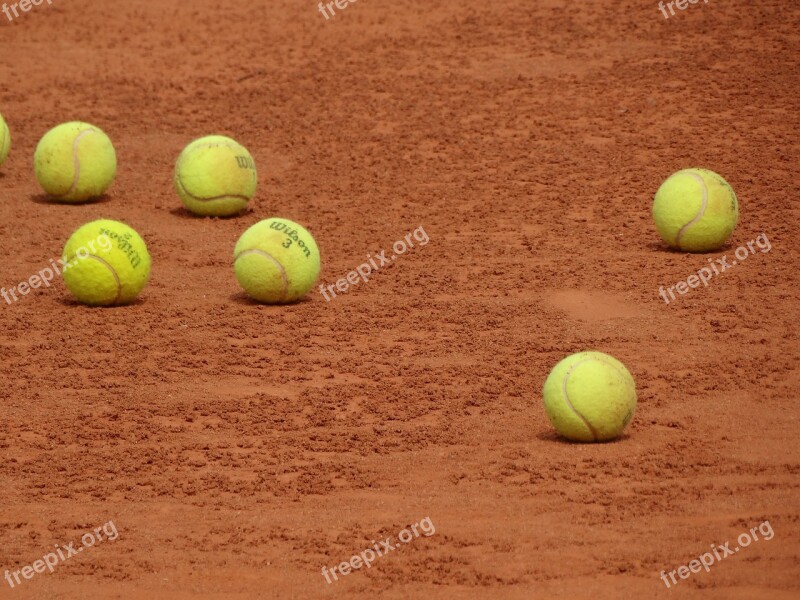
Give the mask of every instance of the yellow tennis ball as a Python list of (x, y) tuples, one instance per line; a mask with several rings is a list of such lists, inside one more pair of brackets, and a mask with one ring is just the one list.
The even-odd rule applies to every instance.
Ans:
[(637, 400), (634, 379), (624, 365), (612, 356), (597, 351), (586, 351), (571, 355), (559, 362), (553, 369), (546, 380), (543, 390), (545, 409), (552, 424), (561, 435), (573, 441), (589, 442), (608, 441), (619, 437), (632, 418), (636, 408)]
[(234, 252), (234, 267), (237, 279), (248, 295), (259, 301), (272, 304), (292, 302), (304, 296), (311, 288), (317, 279), (320, 269), (320, 255), (318, 247), (312, 235), (300, 225), (287, 219), (271, 218), (259, 222), (248, 229), (237, 242)]
[(124, 223), (112, 220), (102, 219), (85, 224), (75, 231), (67, 242), (63, 252), (63, 276), (68, 289), (80, 302), (95, 306), (107, 306), (131, 303), (146, 285), (150, 272), (151, 260), (145, 243), (136, 231)]
[(671, 247), (690, 252), (708, 252), (721, 248), (733, 231), (738, 221), (738, 204), (736, 195), (728, 182), (719, 175), (709, 170), (697, 168), (692, 168), (677, 172), (668, 178), (660, 187), (655, 196), (652, 213), (658, 231), (663, 240)]
[(0, 165), (2, 165), (7, 158), (9, 154), (11, 146), (11, 137), (9, 128), (2, 115), (0, 113)]
[(73, 203), (86, 201), (103, 195), (114, 181), (117, 165), (116, 155), (112, 142), (100, 128), (84, 122), (69, 122), (55, 127), (43, 136), (35, 150), (34, 163), (36, 178), (46, 193), (56, 200)]
[(178, 158), (175, 171), (175, 185), (179, 195), (187, 209), (196, 214), (206, 216), (231, 216), (242, 211), (255, 194), (257, 183), (257, 170), (253, 159), (248, 150), (233, 139), (223, 136), (207, 136), (194, 141), (187, 146)]

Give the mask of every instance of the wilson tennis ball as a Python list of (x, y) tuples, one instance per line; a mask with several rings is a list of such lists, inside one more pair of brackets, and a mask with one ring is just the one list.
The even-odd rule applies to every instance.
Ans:
[(112, 142), (100, 128), (84, 122), (70, 122), (58, 126), (46, 133), (37, 146), (34, 158), (34, 165), (36, 177), (41, 186), (48, 195), (57, 200), (70, 203), (83, 202), (103, 195), (113, 182), (117, 166), (116, 155)]
[(257, 187), (257, 170), (253, 159), (248, 150), (231, 138), (220, 136), (209, 136), (195, 140), (186, 147), (177, 160), (175, 172), (175, 186), (180, 197), (187, 209), (196, 214), (206, 216), (231, 216), (242, 211), (254, 195)]
[(668, 178), (661, 186), (655, 196), (652, 213), (658, 231), (663, 240), (671, 247), (690, 252), (709, 252), (721, 248), (733, 232), (738, 220), (738, 201), (733, 189), (721, 176), (709, 170), (697, 168), (692, 168), (677, 172)]
[(624, 365), (612, 356), (597, 351), (587, 351), (574, 354), (562, 360), (552, 370), (545, 382), (543, 392), (546, 413), (556, 430), (567, 439), (583, 442), (596, 442), (612, 440), (620, 436), (634, 415), (637, 399), (634, 379)]
[(0, 166), (2, 165), (9, 155), (11, 146), (11, 137), (9, 128), (2, 115), (0, 113)]
[(63, 252), (63, 277), (70, 292), (82, 303), (94, 306), (107, 306), (131, 303), (146, 285), (150, 272), (151, 260), (145, 243), (136, 231), (124, 223), (112, 220), (101, 219), (85, 224), (75, 231), (67, 242)]
[(275, 304), (292, 302), (302, 297), (310, 290), (317, 278), (320, 270), (320, 255), (318, 247), (312, 235), (300, 225), (287, 219), (271, 218), (257, 223), (244, 232), (235, 247), (234, 254), (234, 267), (237, 278), (240, 284), (250, 297), (261, 302)]

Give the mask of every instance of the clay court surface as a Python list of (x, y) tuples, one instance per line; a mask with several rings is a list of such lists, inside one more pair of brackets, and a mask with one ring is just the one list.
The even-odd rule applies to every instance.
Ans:
[[(699, 2), (665, 20), (655, 1), (357, 1), (326, 22), (314, 1), (53, 0), (9, 22), (0, 12), (0, 109), (13, 133), (12, 153), (0, 172), (0, 284), (8, 289), (46, 267), (78, 225), (100, 217), (122, 220), (143, 234), (153, 258), (152, 280), (134, 306), (90, 309), (73, 301), (61, 281), (0, 307), (0, 574), (21, 569), (111, 520), (119, 533), (14, 587), (0, 578), (0, 599), (111, 599), (400, 598), (445, 600), (675, 598), (788, 600), (800, 597), (800, 537), (798, 185), (800, 5), (791, 0)], [(274, 215), (304, 223), (320, 243), (323, 265), (319, 283), (333, 284), (374, 254), (422, 227), (429, 239), (328, 303), (316, 288), (300, 303), (281, 307), (257, 305), (242, 294), (232, 271), (233, 245), (247, 226)], [(557, 438), (542, 408), (541, 385), (556, 361), (583, 348), (604, 351), (624, 361), (637, 381), (639, 408), (623, 439), (609, 444), (572, 444)], [(649, 217), (653, 194), (669, 173), (699, 165), (721, 173), (737, 191), (742, 213), (727, 247), (704, 256), (668, 251)], [(183, 209), (171, 183), (175, 159), (191, 139), (213, 133), (229, 134), (250, 149), (259, 167), (259, 190), (247, 213), (231, 219), (195, 218)], [(45, 199), (33, 175), (32, 152), (47, 129), (73, 119), (101, 126), (116, 144), (120, 170), (109, 194), (99, 202), (69, 207)], [(667, 588), (660, 576), (766, 522), (775, 533)], [(771, 244), (667, 305), (658, 293), (764, 234)], [(432, 530), (328, 584), (322, 572), (427, 518)]]

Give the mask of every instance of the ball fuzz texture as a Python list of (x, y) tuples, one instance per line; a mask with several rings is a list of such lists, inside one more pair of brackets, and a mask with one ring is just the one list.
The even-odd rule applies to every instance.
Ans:
[(114, 181), (117, 165), (116, 155), (112, 142), (100, 128), (84, 122), (70, 122), (58, 126), (48, 132), (40, 141), (35, 151), (34, 164), (36, 178), (46, 193), (54, 199), (64, 202), (74, 203), (87, 201), (103, 195)]
[(0, 165), (2, 165), (9, 155), (11, 146), (11, 137), (9, 128), (2, 115), (0, 115)]
[(253, 225), (241, 236), (234, 250), (234, 267), (237, 279), (242, 287), (250, 297), (261, 302), (275, 304), (292, 302), (304, 296), (314, 284), (320, 271), (320, 255), (318, 247), (312, 235), (300, 225), (287, 219), (271, 218)]
[(102, 219), (87, 223), (74, 232), (67, 242), (63, 252), (63, 277), (70, 292), (82, 303), (94, 306), (110, 306), (130, 303), (136, 298), (148, 281), (151, 261), (146, 245), (137, 232), (127, 225), (118, 221)]
[(632, 418), (636, 408), (637, 400), (634, 379), (624, 365), (612, 356), (597, 351), (586, 351), (574, 354), (562, 360), (553, 368), (544, 385), (543, 393), (546, 412), (555, 429), (567, 439), (582, 442), (596, 442), (612, 440), (620, 436)]
[(661, 186), (655, 196), (652, 213), (659, 234), (670, 247), (689, 252), (707, 252), (716, 250), (722, 247), (733, 231), (738, 221), (738, 201), (733, 189), (721, 176), (709, 170), (697, 168), (681, 170), (669, 177)]
[(178, 158), (175, 171), (175, 186), (180, 197), (187, 209), (196, 214), (206, 216), (232, 216), (242, 211), (254, 195), (257, 187), (257, 170), (253, 159), (248, 150), (231, 138), (220, 136), (208, 136), (194, 141), (187, 146)]

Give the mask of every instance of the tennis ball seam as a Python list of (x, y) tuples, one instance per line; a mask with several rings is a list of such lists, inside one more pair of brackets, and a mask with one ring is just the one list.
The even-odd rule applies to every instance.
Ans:
[(232, 198), (243, 200), (245, 202), (249, 202), (250, 198), (244, 195), (238, 194), (228, 194), (211, 197), (200, 197), (195, 195), (188, 191), (182, 180), (180, 173), (179, 172), (177, 179), (178, 184), (184, 193), (193, 200), (200, 202), (208, 202), (225, 199)]
[(242, 257), (248, 254), (255, 254), (260, 255), (272, 261), (278, 268), (281, 275), (282, 283), (282, 288), (279, 300), (283, 301), (286, 297), (288, 293), (288, 277), (284, 267), (276, 258), (267, 252), (259, 249), (249, 249), (243, 251), (235, 257), (234, 264)]
[(6, 138), (8, 129), (7, 125), (0, 116), (0, 160), (2, 160), (2, 154), (5, 147)]
[(598, 357), (588, 357), (579, 361), (572, 365), (565, 375), (562, 381), (562, 393), (565, 401), (570, 410), (586, 425), (593, 437), (593, 441), (599, 441), (599, 436), (597, 431), (584, 415), (579, 412), (572, 403), (567, 392), (567, 385), (569, 378), (577, 367), (583, 364), (594, 361), (599, 362), (610, 367), (620, 374), (624, 376), (617, 366), (610, 362)]
[(236, 198), (247, 202), (251, 201), (249, 197), (239, 194), (228, 194), (212, 197), (199, 197), (188, 191), (187, 187), (182, 180), (182, 165), (188, 155), (193, 153), (197, 150), (203, 148), (225, 147), (234, 151), (238, 150), (235, 146), (229, 143), (205, 143), (192, 147), (190, 152), (183, 156), (177, 166), (177, 181), (183, 191), (194, 200), (201, 202), (208, 202), (228, 198)]
[(63, 271), (65, 271), (73, 265), (73, 261), (80, 260), (84, 260), (88, 258), (91, 258), (96, 260), (105, 266), (111, 273), (115, 282), (117, 290), (116, 296), (110, 304), (113, 305), (117, 304), (122, 294), (122, 284), (116, 271), (111, 264), (104, 259), (96, 255), (88, 254), (80, 259), (76, 256), (67, 260), (67, 266), (64, 267)]
[(588, 419), (575, 408), (570, 399), (567, 390), (567, 385), (569, 378), (577, 367), (588, 362), (591, 362), (595, 358), (587, 358), (572, 365), (565, 375), (562, 381), (562, 394), (567, 405), (572, 412), (580, 419), (590, 432), (594, 441), (598, 441), (598, 434), (594, 427), (589, 423)]
[(73, 145), (72, 149), (74, 170), (74, 176), (73, 181), (69, 189), (63, 194), (53, 196), (59, 199), (68, 196), (74, 192), (78, 184), (80, 176), (80, 162), (78, 152), (79, 148), (79, 144), (82, 138), (96, 131), (93, 127), (80, 132), (73, 141)]
[(703, 217), (707, 208), (708, 202), (708, 188), (702, 176), (691, 171), (686, 171), (685, 174), (689, 175), (697, 180), (701, 187), (702, 195), (701, 207), (697, 215), (688, 223), (683, 226), (676, 235), (675, 245), (679, 247), (683, 236), (689, 229), (693, 225), (700, 221)]

